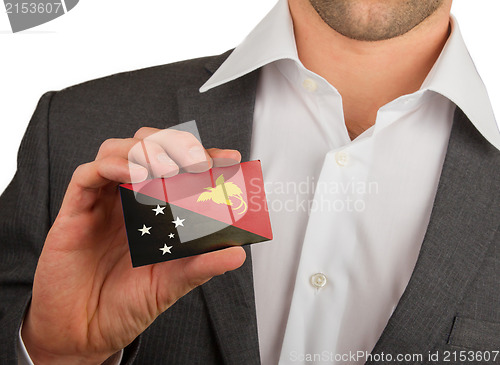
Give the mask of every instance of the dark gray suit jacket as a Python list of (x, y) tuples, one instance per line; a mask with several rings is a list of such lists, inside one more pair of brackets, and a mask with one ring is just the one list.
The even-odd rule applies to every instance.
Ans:
[[(130, 137), (142, 126), (163, 128), (195, 119), (198, 125), (201, 137), (206, 147), (234, 148), (240, 150), (245, 161), (249, 157), (253, 113), (258, 71), (202, 94), (197, 90), (228, 55), (216, 56), (115, 75), (44, 95), (38, 105), (20, 148), (17, 173), (0, 201), (0, 364), (15, 364), (17, 332), (30, 297), (34, 271), (47, 232), (56, 216), (72, 172), (79, 164), (93, 160), (100, 144), (110, 137)], [(463, 350), (500, 350), (500, 153), (483, 138), (461, 111), (457, 109), (447, 154), (428, 230), (411, 280), (373, 352), (423, 354), (425, 359), (414, 363), (427, 363), (427, 352)], [(247, 248), (248, 259), (242, 268), (213, 279), (182, 298), (161, 316), (126, 350), (125, 357), (129, 363), (148, 364), (259, 364), (259, 354), (250, 252)]]

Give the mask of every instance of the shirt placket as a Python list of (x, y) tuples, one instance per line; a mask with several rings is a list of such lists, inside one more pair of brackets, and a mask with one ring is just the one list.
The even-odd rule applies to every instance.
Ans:
[(359, 193), (359, 184), (365, 184), (369, 162), (365, 158), (372, 142), (370, 138), (354, 142), (346, 141), (347, 135), (343, 122), (341, 103), (340, 97), (332, 90), (326, 91), (316, 84), (314, 79), (304, 78), (302, 85), (316, 102), (318, 119), (315, 121), (320, 124), (332, 148), (325, 156), (323, 166), (314, 188), (314, 196), (309, 205), (309, 217), (298, 270), (280, 359), (280, 363), (290, 363), (295, 355), (299, 356), (312, 353), (320, 354), (324, 351), (333, 349), (331, 333), (338, 333), (341, 324), (348, 282), (348, 273), (346, 269), (351, 261), (357, 240), (356, 230), (357, 222), (356, 216), (362, 213), (364, 206), (364, 195)]

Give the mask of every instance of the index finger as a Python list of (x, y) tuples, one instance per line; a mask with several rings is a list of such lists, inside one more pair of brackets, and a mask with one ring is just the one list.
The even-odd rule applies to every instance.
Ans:
[(161, 130), (145, 127), (138, 130), (134, 137), (148, 141), (152, 141), (161, 146), (172, 160), (174, 160), (179, 167), (188, 172), (202, 172), (206, 171), (212, 167), (213, 163), (209, 154), (204, 148), (199, 140), (192, 133), (170, 129)]

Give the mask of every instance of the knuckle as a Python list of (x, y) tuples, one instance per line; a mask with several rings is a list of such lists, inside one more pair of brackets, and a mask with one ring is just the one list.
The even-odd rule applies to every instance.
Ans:
[(77, 166), (72, 175), (72, 180), (77, 180), (84, 175), (86, 170), (87, 170), (91, 163), (87, 163)]
[(137, 159), (141, 159), (144, 158), (144, 151), (143, 147), (142, 140), (140, 140), (135, 138), (131, 138), (127, 140), (130, 142), (126, 151), (126, 158), (131, 161), (135, 161), (135, 163)]
[(147, 153), (151, 153), (156, 152), (162, 150), (160, 146), (156, 143), (153, 141), (143, 140), (138, 144), (138, 148), (139, 148), (145, 152)]
[(143, 150), (142, 140), (137, 140), (137, 142), (133, 144), (132, 145), (129, 150), (129, 154), (132, 153), (136, 153)]
[(136, 131), (134, 135), (134, 138), (138, 139), (142, 139), (151, 134), (151, 132), (155, 130), (154, 128), (148, 127), (142, 127)]
[(111, 138), (113, 139), (108, 139), (103, 142), (100, 146), (98, 151), (97, 156), (100, 156), (105, 155), (109, 153), (113, 150), (115, 145), (116, 145), (117, 139)]
[(190, 132), (174, 130), (169, 130), (169, 132), (176, 141), (182, 143), (199, 143), (198, 139), (191, 133)]

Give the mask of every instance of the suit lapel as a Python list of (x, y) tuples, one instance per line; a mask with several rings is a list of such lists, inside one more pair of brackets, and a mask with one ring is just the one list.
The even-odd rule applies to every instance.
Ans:
[[(256, 71), (235, 81), (220, 86), (204, 93), (197, 91), (201, 85), (180, 89), (178, 93), (179, 123), (196, 120), (202, 142), (206, 148), (215, 147), (236, 149), (241, 152), (243, 161), (249, 160), (251, 136), (257, 77)], [(206, 303), (218, 345), (225, 363), (260, 364), (259, 353), (251, 255), (249, 247), (245, 247), (247, 258), (243, 266), (237, 270), (212, 279), (201, 287)], [(228, 55), (224, 54), (215, 59), (211, 59), (206, 68), (210, 71), (215, 70)]]
[(500, 198), (498, 188), (493, 183), (498, 176), (498, 151), (483, 138), (463, 113), (457, 108), (448, 148), (429, 224), (415, 269), (408, 285), (396, 309), (372, 353), (424, 354), (424, 360), (428, 350), (446, 344), (458, 306), (469, 284), (480, 267), (500, 220), (499, 210)]

